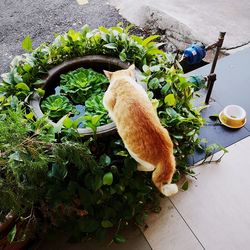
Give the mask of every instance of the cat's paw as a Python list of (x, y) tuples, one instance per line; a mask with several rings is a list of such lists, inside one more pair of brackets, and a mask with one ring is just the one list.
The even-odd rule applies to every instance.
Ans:
[(162, 188), (161, 192), (166, 196), (170, 196), (176, 194), (178, 192), (178, 188), (176, 184), (166, 184), (162, 186)]

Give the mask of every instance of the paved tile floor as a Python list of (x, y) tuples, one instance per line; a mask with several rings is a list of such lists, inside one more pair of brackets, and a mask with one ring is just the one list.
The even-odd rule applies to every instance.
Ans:
[[(185, 192), (180, 192), (173, 197), (164, 200), (162, 204), (163, 209), (161, 213), (156, 216), (152, 215), (148, 221), (149, 227), (144, 233), (153, 250), (191, 250), (196, 249), (219, 250), (246, 250), (250, 249), (250, 201), (249, 197), (250, 191), (250, 183), (249, 179), (250, 173), (250, 137), (248, 137), (229, 147), (228, 148), (229, 152), (224, 157), (220, 163), (214, 163), (197, 167), (195, 170), (198, 176), (197, 180), (191, 181), (189, 190)], [(217, 158), (220, 152), (214, 155)]]

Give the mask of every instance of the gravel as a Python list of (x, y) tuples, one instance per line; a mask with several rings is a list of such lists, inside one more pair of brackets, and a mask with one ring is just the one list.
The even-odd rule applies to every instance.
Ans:
[[(89, 24), (90, 28), (96, 28), (99, 26), (103, 26), (110, 27), (116, 25), (120, 22), (127, 23), (119, 14), (117, 10), (102, 0), (89, 0), (89, 3), (85, 5), (79, 5), (76, 0), (39, 0), (35, 1), (29, 0), (0, 0), (0, 7), (1, 10), (0, 15), (0, 74), (4, 72), (8, 71), (8, 66), (15, 55), (18, 55), (24, 53), (21, 46), (22, 40), (28, 35), (30, 35), (33, 42), (33, 49), (43, 42), (50, 42), (54, 39), (54, 35), (63, 33), (71, 28), (78, 30), (85, 24)], [(134, 33), (141, 33), (140, 29), (136, 29)]]

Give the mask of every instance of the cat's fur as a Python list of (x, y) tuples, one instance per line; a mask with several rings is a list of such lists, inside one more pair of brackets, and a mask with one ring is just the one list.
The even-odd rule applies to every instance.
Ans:
[(115, 123), (119, 134), (123, 141), (125, 146), (132, 157), (139, 163), (138, 170), (143, 171), (153, 171), (152, 180), (155, 185), (164, 195), (169, 196), (178, 192), (177, 184), (171, 184), (172, 178), (175, 171), (175, 159), (173, 155), (173, 144), (166, 129), (161, 124), (156, 112), (151, 103), (144, 89), (135, 80), (135, 76), (134, 65), (132, 65), (126, 70), (121, 70), (113, 72), (104, 71), (105, 75), (110, 79), (110, 84), (104, 96), (103, 102), (105, 107), (108, 111), (110, 116)]

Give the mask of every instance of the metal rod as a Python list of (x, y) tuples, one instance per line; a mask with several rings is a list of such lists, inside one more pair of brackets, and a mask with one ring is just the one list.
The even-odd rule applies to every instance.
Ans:
[(214, 72), (217, 62), (220, 50), (222, 46), (226, 32), (220, 32), (220, 34), (217, 42), (216, 43), (216, 47), (217, 45), (216, 51), (211, 68), (210, 73), (208, 76), (208, 80), (207, 85), (208, 89), (205, 101), (206, 106), (208, 104), (209, 104), (210, 97), (211, 95), (215, 80), (216, 80), (216, 74), (214, 74)]
[(214, 73), (212, 73), (207, 76), (208, 88), (206, 97), (205, 102), (206, 105), (210, 104), (209, 103), (210, 98), (214, 84), (214, 83), (216, 80), (216, 74)]
[(224, 35), (225, 37), (226, 32), (220, 32), (219, 38), (217, 44), (216, 52), (214, 58), (210, 72), (210, 75), (212, 72), (213, 74), (216, 66), (216, 65), (220, 50), (222, 46), (224, 39)]

